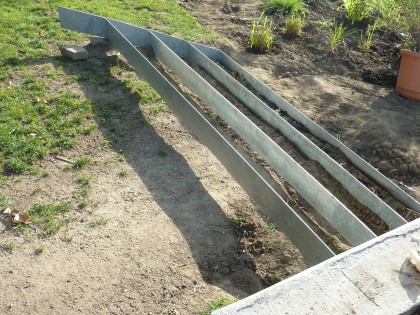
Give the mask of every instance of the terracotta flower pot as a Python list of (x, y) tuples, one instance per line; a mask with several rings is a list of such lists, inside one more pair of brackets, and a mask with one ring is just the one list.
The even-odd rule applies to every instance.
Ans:
[(415, 52), (403, 49), (401, 51), (402, 57), (399, 72), (396, 90), (402, 95), (411, 99), (420, 100), (420, 53)]

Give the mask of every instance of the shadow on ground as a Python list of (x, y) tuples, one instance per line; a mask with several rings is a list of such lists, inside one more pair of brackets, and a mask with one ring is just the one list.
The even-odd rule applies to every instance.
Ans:
[[(127, 161), (147, 187), (157, 204), (175, 224), (187, 242), (192, 255), (205, 281), (221, 288), (234, 296), (244, 297), (263, 289), (263, 280), (255, 272), (255, 264), (252, 258), (243, 252), (239, 245), (234, 230), (234, 225), (221, 208), (204, 187), (183, 156), (166, 143), (144, 116), (142, 112), (142, 103), (147, 102), (140, 93), (132, 92), (137, 88), (129, 87), (111, 73), (111, 67), (118, 65), (122, 68), (129, 69), (129, 67), (110, 51), (108, 47), (93, 47), (88, 44), (89, 61), (76, 62), (59, 57), (28, 61), (27, 64), (36, 64), (51, 63), (58, 66), (67, 74), (72, 76), (78, 75), (78, 83), (87, 98), (92, 102), (95, 118), (101, 131), (115, 152), (123, 152)], [(91, 76), (101, 76), (95, 82), (103, 82), (96, 86), (89, 82)]]

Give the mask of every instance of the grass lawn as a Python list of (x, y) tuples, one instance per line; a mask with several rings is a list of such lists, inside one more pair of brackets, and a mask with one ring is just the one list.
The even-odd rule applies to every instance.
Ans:
[[(96, 86), (106, 86), (111, 78), (110, 73), (102, 71), (90, 63), (82, 63), (75, 65), (59, 55), (57, 47), (64, 44), (79, 43), (88, 39), (85, 35), (61, 29), (58, 17), (57, 6), (64, 6), (119, 20), (147, 28), (151, 28), (191, 40), (216, 41), (216, 35), (198, 25), (197, 21), (172, 0), (97, 0), (93, 1), (71, 0), (6, 0), (0, 2), (0, 43), (2, 48), (0, 54), (0, 177), (12, 174), (37, 173), (32, 164), (50, 153), (58, 153), (75, 145), (79, 136), (94, 131), (96, 127), (92, 106), (104, 107), (108, 105), (103, 99), (92, 105), (92, 99), (86, 99), (83, 95), (68, 88), (73, 82)], [(129, 76), (124, 82), (134, 93), (138, 93), (141, 100), (157, 101), (158, 97), (147, 83), (134, 84)], [(63, 71), (63, 66), (77, 70), (73, 74)], [(111, 69), (111, 72), (121, 72), (125, 69)], [(53, 63), (43, 61), (48, 58), (53, 58)], [(108, 118), (100, 117), (99, 122)]]

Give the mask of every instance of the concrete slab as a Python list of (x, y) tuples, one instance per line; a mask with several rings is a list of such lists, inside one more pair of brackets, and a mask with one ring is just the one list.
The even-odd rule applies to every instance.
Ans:
[(412, 249), (420, 250), (420, 218), (326, 261), (288, 279), (224, 308), (214, 311), (213, 315), (241, 314), (245, 315), (258, 314), (343, 314), (409, 314), (415, 309), (420, 308), (420, 274), (411, 263), (408, 258)]
[(74, 60), (84, 60), (88, 58), (88, 53), (86, 49), (80, 46), (74, 45), (71, 45), (67, 46), (60, 46), (60, 51), (62, 55), (70, 58)]

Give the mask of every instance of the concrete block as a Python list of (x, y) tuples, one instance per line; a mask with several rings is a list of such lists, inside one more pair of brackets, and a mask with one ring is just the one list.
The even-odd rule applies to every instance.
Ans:
[(92, 36), (90, 40), (90, 44), (93, 46), (106, 46), (110, 44), (110, 43), (107, 38), (98, 36)]
[(412, 250), (420, 251), (420, 218), (409, 223), (306, 270), (292, 277), (231, 305), (212, 312), (212, 315), (243, 315), (314, 314), (414, 314), (420, 306), (420, 273), (408, 258)]
[(63, 56), (71, 58), (73, 60), (83, 60), (88, 58), (88, 54), (87, 50), (80, 46), (74, 45), (70, 45), (68, 46), (60, 46), (60, 49), (61, 53)]

